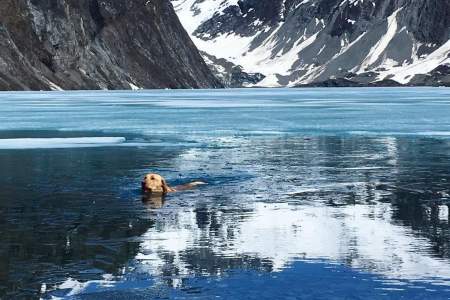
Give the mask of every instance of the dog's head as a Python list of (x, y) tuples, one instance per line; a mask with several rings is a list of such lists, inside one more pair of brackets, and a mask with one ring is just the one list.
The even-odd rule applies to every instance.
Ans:
[(150, 173), (145, 176), (142, 182), (142, 189), (144, 192), (157, 193), (165, 194), (170, 191), (170, 189), (165, 180), (162, 176), (158, 175), (159, 174)]

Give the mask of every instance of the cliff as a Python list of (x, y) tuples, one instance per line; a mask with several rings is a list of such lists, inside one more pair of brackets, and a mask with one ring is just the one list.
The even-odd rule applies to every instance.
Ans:
[(170, 2), (166, 0), (135, 0), (129, 1), (101, 0), (1, 0), (0, 5), (0, 90), (101, 89), (169, 88), (210, 88), (221, 87), (221, 83), (213, 76), (179, 21)]

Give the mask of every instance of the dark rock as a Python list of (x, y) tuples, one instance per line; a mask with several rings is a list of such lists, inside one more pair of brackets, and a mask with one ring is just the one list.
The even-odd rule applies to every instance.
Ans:
[(128, 89), (132, 86), (147, 88), (195, 88), (222, 87), (221, 83), (213, 76), (179, 21), (170, 2), (166, 0), (101, 1), (95, 0), (2, 0), (0, 4), (0, 90), (47, 90), (56, 88), (69, 89)]
[(364, 85), (355, 81), (350, 80), (343, 78), (337, 78), (335, 79), (329, 79), (324, 81), (318, 82), (313, 82), (308, 84), (304, 84), (296, 86), (297, 87), (360, 87), (364, 86)]
[(254, 85), (263, 80), (265, 77), (262, 73), (250, 73), (244, 72), (241, 66), (238, 66), (227, 60), (222, 58), (218, 58), (205, 52), (201, 52), (207, 64), (210, 68), (215, 76), (220, 80), (225, 87), (234, 88), (239, 88)]
[(413, 77), (409, 83), (409, 85), (414, 86), (445, 86), (450, 87), (450, 65), (446, 64), (439, 66), (427, 74), (418, 74)]
[(264, 79), (265, 77), (267, 77), (260, 73), (250, 73), (244, 72), (240, 66), (236, 66), (238, 67), (233, 68), (229, 84), (229, 87), (243, 87), (248, 86), (255, 85)]
[(359, 82), (355, 80), (351, 80), (346, 78), (336, 78), (334, 79), (330, 79), (323, 81), (319, 82), (315, 82), (296, 86), (297, 87), (363, 87), (367, 86), (370, 87), (399, 87), (404, 86), (394, 80), (388, 79), (366, 83), (368, 82)]
[(382, 79), (384, 80), (376, 81), (369, 83), (369, 86), (376, 87), (399, 87), (403, 86), (403, 85), (396, 81), (391, 79)]
[(405, 5), (406, 8), (403, 15), (408, 26), (418, 40), (427, 43), (432, 43), (441, 44), (447, 41), (450, 36), (450, 1), (444, 0), (423, 0), (419, 1), (411, 1)]

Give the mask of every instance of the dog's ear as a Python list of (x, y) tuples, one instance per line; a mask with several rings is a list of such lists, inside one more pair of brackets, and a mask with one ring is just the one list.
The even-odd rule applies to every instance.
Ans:
[(171, 189), (167, 184), (165, 180), (166, 179), (163, 179), (161, 180), (162, 184), (163, 193), (165, 194), (171, 191)]
[(145, 181), (142, 181), (141, 184), (141, 188), (144, 192), (146, 188)]

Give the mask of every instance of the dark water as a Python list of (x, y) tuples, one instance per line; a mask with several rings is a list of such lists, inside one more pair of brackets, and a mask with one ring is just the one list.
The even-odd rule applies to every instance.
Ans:
[[(272, 121), (260, 122), (260, 130), (256, 131), (257, 119), (267, 104), (244, 109), (235, 108), (240, 117), (234, 119), (231, 112), (213, 122), (211, 115), (224, 108), (171, 108), (170, 119), (179, 116), (179, 123), (170, 122), (154, 112), (168, 107), (148, 106), (152, 112), (147, 121), (138, 114), (142, 108), (106, 104), (107, 114), (120, 113), (119, 119), (107, 121), (103, 113), (63, 102), (65, 114), (71, 111), (85, 121), (76, 126), (68, 119), (61, 118), (61, 106), (39, 108), (39, 115), (45, 117), (40, 128), (29, 128), (24, 120), (14, 118), (23, 109), (10, 103), (3, 107), (3, 130), (0, 135), (0, 298), (147, 299), (450, 299), (450, 235), (449, 231), (450, 179), (450, 141), (445, 135), (448, 124), (437, 116), (436, 134), (420, 134), (416, 128), (393, 134), (398, 125), (411, 117), (407, 114), (382, 132), (350, 134), (341, 132), (334, 118), (348, 105), (341, 105), (328, 115), (337, 131), (318, 134), (316, 130), (294, 132), (270, 125), (296, 115), (291, 106), (277, 110)], [(169, 195), (165, 198), (143, 198), (139, 188), (140, 178), (149, 170), (162, 174), (173, 185), (200, 178), (209, 184), (196, 190)], [(28, 106), (23, 114), (35, 126), (38, 113)], [(235, 129), (242, 126), (243, 109), (248, 114), (250, 131)], [(95, 130), (83, 131), (88, 120), (92, 120)], [(295, 122), (311, 127), (314, 122), (299, 119)], [(70, 138), (93, 138), (80, 144)], [(68, 138), (63, 145), (49, 138)], [(228, 130), (213, 124), (229, 124)], [(116, 137), (124, 137), (127, 142), (115, 141)], [(22, 138), (43, 138), (31, 142)], [(102, 137), (113, 138), (100, 143)], [(325, 122), (321, 114), (317, 122)]]

